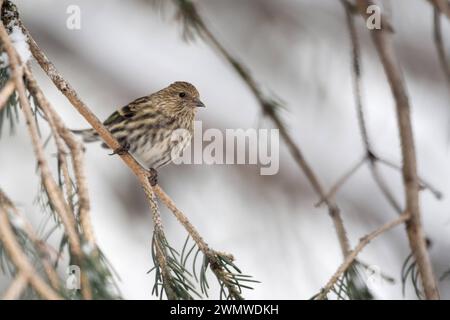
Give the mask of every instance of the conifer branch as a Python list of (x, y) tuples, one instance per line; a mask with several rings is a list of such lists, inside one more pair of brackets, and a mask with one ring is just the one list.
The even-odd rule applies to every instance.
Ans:
[[(28, 39), (31, 51), (33, 55), (41, 67), (47, 74), (54, 83), (57, 88), (66, 96), (71, 103), (99, 134), (104, 141), (113, 151), (121, 146), (118, 142), (103, 125), (97, 117), (96, 117), (79, 97), (72, 87), (58, 72), (54, 66), (40, 49), (25, 27), (21, 23), (21, 26)], [(160, 215), (154, 199), (154, 192), (148, 180), (148, 172), (138, 164), (134, 158), (129, 153), (119, 155), (137, 177), (147, 197), (152, 214), (155, 226), (160, 225)], [(65, 132), (68, 137), (71, 133)], [(164, 261), (158, 258), (159, 263)], [(164, 264), (159, 266), (164, 268)], [(80, 162), (78, 165), (81, 168)]]
[(65, 202), (61, 192), (52, 176), (47, 162), (42, 144), (40, 140), (38, 131), (30, 105), (26, 95), (26, 89), (22, 77), (23, 71), (23, 67), (19, 62), (16, 52), (11, 43), (3, 22), (0, 25), (0, 38), (4, 46), (10, 60), (10, 65), (12, 72), (12, 76), (14, 80), (17, 90), (21, 107), (24, 114), (36, 157), (44, 185), (45, 185), (52, 204), (59, 215), (68, 235), (71, 249), (76, 257), (81, 257), (81, 249), (80, 240), (75, 229), (75, 221), (73, 216), (71, 216), (70, 211)]
[[(119, 155), (125, 163), (137, 177), (145, 193), (152, 212), (153, 221), (155, 225), (154, 237), (156, 262), (162, 276), (164, 289), (169, 299), (186, 298), (185, 292), (181, 292), (179, 286), (174, 285), (176, 280), (173, 277), (172, 271), (177, 274), (169, 262), (170, 258), (165, 248), (168, 244), (164, 243), (165, 239), (159, 210), (156, 203), (155, 190), (151, 186), (148, 180), (149, 174), (129, 153)], [(78, 95), (71, 85), (62, 77), (54, 66), (39, 47), (19, 19), (20, 26), (27, 37), (31, 52), (40, 66), (56, 86), (99, 135), (108, 147), (114, 150), (121, 146), (118, 142), (91, 111)], [(237, 279), (234, 275), (230, 276), (229, 273), (223, 270), (223, 264), (222, 260), (216, 261), (220, 256), (223, 259), (227, 259), (225, 255), (220, 254), (207, 248), (205, 242), (198, 242), (209, 261), (212, 270), (218, 278), (223, 279), (223, 282), (232, 297), (238, 299), (242, 298), (238, 289), (235, 288)], [(157, 193), (170, 208), (178, 218), (180, 218), (179, 211), (160, 187), (156, 187)], [(197, 233), (193, 238), (198, 241), (201, 237)], [(193, 232), (195, 229), (189, 224), (191, 228), (186, 230)], [(36, 97), (41, 100), (40, 95), (35, 92)], [(28, 70), (25, 73), (32, 79)], [(182, 224), (187, 227), (186, 220), (181, 219), (186, 223)], [(231, 276), (231, 279), (224, 279)], [(53, 113), (49, 113), (51, 117)], [(46, 105), (45, 100), (43, 105)]]
[(25, 279), (22, 279), (22, 282), (27, 280), (40, 296), (46, 299), (55, 300), (62, 299), (38, 274), (38, 273), (32, 265), (16, 240), (8, 218), (8, 214), (4, 208), (0, 205), (0, 237), (3, 244), (15, 266), (17, 267), (18, 271)]
[[(83, 230), (83, 235), (91, 247), (96, 247), (96, 242), (90, 215), (90, 202), (86, 178), (84, 171), (84, 165), (83, 148), (80, 142), (78, 142), (71, 131), (65, 126), (63, 121), (51, 105), (38, 85), (29, 67), (24, 67), (24, 73), (27, 80), (27, 85), (30, 92), (37, 101), (39, 106), (46, 116), (53, 133), (59, 151), (58, 154), (61, 154), (61, 161), (63, 162), (64, 174), (66, 182), (66, 188), (72, 185), (67, 164), (66, 153), (63, 142), (67, 145), (70, 151), (73, 164), (73, 170), (75, 175), (77, 188), (77, 193), (79, 197), (79, 213), (80, 223)], [(70, 199), (70, 194), (67, 198)]]
[(211, 249), (185, 215), (185, 214), (178, 209), (172, 200), (159, 186), (155, 186), (155, 192), (159, 198), (171, 211), (177, 219), (184, 227), (188, 233), (192, 238), (198, 247), (209, 262), (211, 269), (219, 280), (224, 284), (232, 298), (239, 300), (243, 299), (236, 285), (227, 279), (228, 273), (220, 262), (221, 257), (229, 260), (232, 262), (234, 259), (232, 255), (221, 253)]
[(31, 224), (21, 213), (0, 187), (0, 207), (6, 212), (10, 214), (10, 218), (14, 221), (16, 225), (20, 226), (21, 231), (23, 231), (28, 239), (32, 243), (40, 258), (45, 273), (50, 282), (51, 285), (54, 290), (59, 291), (60, 289), (59, 277), (49, 258), (51, 253), (52, 248), (42, 241), (38, 236), (34, 230)]
[[(89, 215), (89, 201), (85, 179), (82, 169), (82, 149), (48, 103), (29, 70), (27, 65), (21, 64), (15, 50), (12, 46), (8, 35), (3, 23), (0, 27), (0, 36), (4, 49), (8, 55), (10, 68), (19, 99), (26, 121), (44, 187), (52, 208), (54, 209), (65, 228), (71, 254), (75, 263), (86, 269), (81, 274), (81, 280), (82, 284), (81, 291), (84, 299), (91, 299), (93, 295), (91, 288), (91, 281), (105, 285), (104, 281), (109, 281), (111, 274), (104, 264), (103, 257), (96, 247)], [(78, 224), (73, 211), (73, 206), (69, 206), (61, 190), (52, 176), (44, 151), (44, 145), (41, 141), (35, 118), (26, 94), (27, 88), (34, 98), (38, 108), (42, 110), (53, 134), (58, 152), (59, 164), (64, 178), (68, 201), (72, 198), (74, 190), (72, 184), (66, 159), (67, 154), (64, 143), (67, 143), (73, 157), (73, 166), (78, 185), (79, 218), (83, 232), (79, 234)], [(2, 13), (15, 7), (8, 1), (6, 7), (2, 7)], [(86, 241), (89, 252), (83, 252), (80, 245)], [(2, 19), (18, 18), (14, 15), (2, 15)], [(96, 292), (100, 292), (110, 295), (102, 288), (96, 288)], [(50, 282), (55, 283), (55, 277), (49, 277)], [(22, 78), (25, 74), (26, 84)]]
[(324, 198), (320, 199), (320, 201), (315, 204), (315, 206), (319, 206), (324, 203), (325, 199), (330, 199), (334, 198), (336, 194), (343, 185), (357, 172), (359, 168), (360, 168), (365, 164), (367, 160), (367, 156), (365, 155), (358, 161), (353, 165), (352, 165), (350, 169), (341, 176), (330, 189), (324, 197)]

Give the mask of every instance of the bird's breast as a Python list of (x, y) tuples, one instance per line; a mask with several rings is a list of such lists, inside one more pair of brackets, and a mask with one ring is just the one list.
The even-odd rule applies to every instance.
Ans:
[(154, 168), (156, 169), (165, 165), (177, 158), (181, 156), (182, 153), (190, 143), (192, 135), (192, 130), (176, 127), (170, 130), (164, 129), (153, 132), (147, 132), (142, 134), (135, 142), (131, 144), (131, 152), (136, 159), (149, 168)]

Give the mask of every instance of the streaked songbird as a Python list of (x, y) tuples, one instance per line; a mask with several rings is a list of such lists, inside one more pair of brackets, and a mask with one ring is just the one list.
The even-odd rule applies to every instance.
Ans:
[[(198, 107), (205, 107), (200, 99), (198, 90), (191, 84), (187, 82), (174, 82), (166, 88), (147, 96), (136, 99), (113, 113), (104, 121), (104, 125), (118, 141), (121, 147), (113, 152), (113, 154), (122, 154), (128, 152), (134, 156), (136, 160), (149, 169), (150, 175), (150, 183), (154, 186), (157, 182), (157, 169), (169, 163), (181, 155), (182, 151), (189, 145), (194, 129), (194, 121), (196, 113)], [(74, 133), (80, 134), (85, 142), (92, 142), (100, 140), (98, 133), (92, 129), (74, 130)], [(108, 147), (103, 143), (102, 146)]]

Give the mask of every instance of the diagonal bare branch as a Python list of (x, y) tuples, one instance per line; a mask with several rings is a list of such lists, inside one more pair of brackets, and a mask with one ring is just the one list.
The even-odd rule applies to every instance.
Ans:
[(377, 237), (395, 227), (406, 222), (410, 218), (410, 214), (404, 213), (394, 220), (387, 223), (363, 237), (362, 237), (357, 245), (349, 254), (344, 261), (339, 267), (335, 273), (327, 283), (320, 293), (317, 297), (317, 299), (324, 299), (327, 294), (338, 280), (346, 271), (350, 267), (357, 257), (360, 252), (373, 240)]
[(437, 10), (443, 15), (450, 19), (450, 2), (447, 0), (428, 0), (434, 7)]
[(26, 275), (24, 273), (20, 272), (19, 272), (10, 285), (6, 290), (2, 297), (2, 300), (17, 300), (21, 295), (26, 288), (28, 283), (28, 279)]
[(174, 4), (179, 7), (179, 12), (178, 16), (184, 19), (186, 34), (191, 35), (195, 31), (214, 49), (220, 54), (240, 77), (245, 84), (252, 93), (257, 101), (263, 114), (271, 119), (278, 129), (283, 140), (286, 144), (294, 160), (306, 177), (318, 197), (327, 205), (329, 214), (334, 224), (342, 253), (345, 258), (350, 248), (349, 242), (339, 208), (335, 201), (327, 198), (325, 190), (316, 174), (306, 159), (300, 148), (296, 143), (276, 111), (277, 107), (277, 103), (265, 96), (254, 78), (238, 60), (230, 54), (212, 32), (210, 31), (199, 12), (194, 1), (174, 0)]

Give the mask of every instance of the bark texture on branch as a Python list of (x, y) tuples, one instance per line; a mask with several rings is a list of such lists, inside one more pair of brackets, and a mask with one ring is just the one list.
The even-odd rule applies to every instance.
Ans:
[[(406, 224), (407, 232), (411, 249), (413, 253), (417, 263), (423, 286), (425, 295), (427, 299), (439, 299), (439, 294), (427, 248), (425, 235), (421, 220), (421, 215), (419, 201), (419, 181), (417, 171), (417, 167), (413, 131), (411, 121), (411, 109), (408, 97), (405, 83), (400, 65), (396, 57), (392, 42), (392, 33), (382, 26), (388, 21), (383, 17), (381, 30), (374, 29), (370, 31), (374, 43), (388, 80), (396, 105), (396, 109), (401, 145), (401, 150), (403, 161), (403, 165), (402, 169), (405, 192), (405, 202), (406, 206), (405, 211), (410, 213), (411, 217)], [(366, 16), (367, 8), (373, 2), (366, 0), (357, 0), (357, 5), (362, 17)]]

